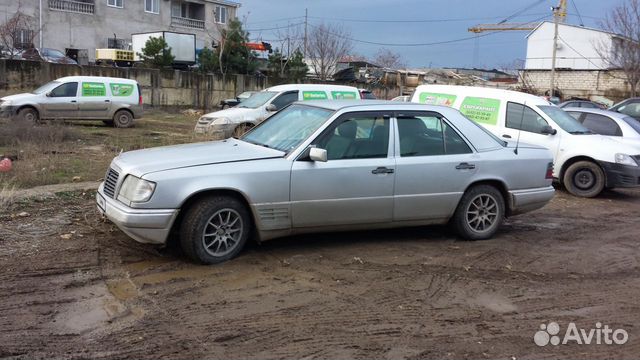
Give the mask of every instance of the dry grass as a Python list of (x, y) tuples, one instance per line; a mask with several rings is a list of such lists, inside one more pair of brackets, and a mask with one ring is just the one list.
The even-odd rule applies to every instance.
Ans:
[(5, 185), (5, 186), (0, 187), (0, 209), (5, 209), (9, 208), (10, 205), (12, 205), (14, 198), (15, 188), (12, 186)]
[(199, 141), (204, 139), (194, 136), (193, 129), (197, 118), (176, 114), (153, 112), (145, 114), (144, 118), (137, 121), (135, 128), (119, 129), (106, 126), (100, 122), (93, 122), (51, 123), (34, 126), (8, 120), (0, 123), (0, 155), (7, 155), (18, 158), (13, 163), (13, 169), (8, 173), (0, 173), (0, 189), (12, 187), (23, 188), (76, 181), (93, 181), (102, 179), (112, 158), (122, 151)]

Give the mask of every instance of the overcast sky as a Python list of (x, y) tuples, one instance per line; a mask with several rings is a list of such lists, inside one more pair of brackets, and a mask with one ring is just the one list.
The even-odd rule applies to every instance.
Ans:
[[(421, 44), (470, 38), (463, 41), (427, 46), (383, 46), (354, 41), (354, 52), (371, 58), (382, 46), (401, 54), (407, 64), (412, 67), (472, 67), (476, 66), (488, 68), (500, 67), (526, 57), (526, 31), (507, 31), (475, 38), (466, 29), (480, 23), (496, 23), (535, 4), (521, 14), (509, 20), (509, 22), (525, 22), (543, 18), (552, 19), (550, 7), (557, 5), (558, 0), (531, 0), (309, 0), (239, 0), (242, 5), (238, 16), (247, 22), (245, 27), (250, 31), (251, 40), (276, 40), (286, 33), (286, 27), (304, 22), (305, 7), (308, 11), (309, 30), (321, 23), (339, 23), (350, 31), (353, 40), (390, 44)], [(609, 10), (624, 0), (572, 0), (568, 0), (568, 23), (578, 25), (581, 21), (575, 9), (575, 4), (585, 26), (599, 28), (600, 21)], [(476, 40), (479, 44), (478, 56), (473, 56)]]

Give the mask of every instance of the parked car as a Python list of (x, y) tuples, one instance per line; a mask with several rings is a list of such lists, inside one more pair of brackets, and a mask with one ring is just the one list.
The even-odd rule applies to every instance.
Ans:
[(629, 98), (618, 103), (609, 108), (609, 110), (630, 116), (640, 121), (640, 98)]
[(143, 106), (140, 88), (137, 82), (133, 80), (118, 78), (83, 76), (72, 76), (61, 78), (46, 84), (31, 92), (7, 96), (0, 99), (0, 115), (7, 117), (16, 117), (24, 121), (37, 122), (41, 119), (56, 119), (75, 120), (79, 119), (92, 120), (101, 120), (107, 124), (125, 128), (133, 126), (134, 119), (140, 118), (143, 113)]
[(255, 91), (246, 91), (237, 95), (236, 98), (222, 100), (220, 103), (220, 109), (224, 109), (237, 106), (238, 104), (244, 100), (245, 100), (255, 93), (257, 92)]
[(239, 253), (252, 233), (261, 241), (292, 234), (328, 231), (382, 228), (452, 223), (463, 238), (484, 239), (492, 237), (505, 217), (541, 208), (553, 197), (551, 152), (541, 147), (522, 144), (518, 152), (453, 109), (398, 102), (315, 101), (295, 103), (280, 111), (238, 139), (155, 148), (122, 153), (113, 160), (96, 196), (98, 210), (136, 241), (165, 245), (170, 233), (177, 233), (184, 252), (196, 261), (209, 264), (231, 259)]
[(417, 87), (412, 98), (413, 102), (448, 105), (460, 110), (464, 114), (503, 139), (538, 145), (550, 149), (554, 156), (554, 177), (573, 195), (584, 197), (594, 197), (601, 193), (604, 188), (629, 187), (640, 187), (640, 149), (593, 133), (560, 108), (537, 96), (518, 92), (489, 88), (445, 85), (422, 85)]
[(399, 96), (395, 97), (392, 99), (390, 100), (393, 101), (406, 102), (410, 102), (411, 98), (411, 96), (409, 95), (402, 95), (404, 96)]
[(618, 141), (634, 146), (640, 150), (640, 122), (634, 118), (623, 114), (611, 111), (598, 109), (576, 108), (565, 108), (564, 110), (567, 112), (592, 132), (606, 136)]
[(583, 100), (568, 100), (557, 105), (561, 108), (575, 107), (573, 108), (585, 108), (602, 109), (607, 108), (603, 105), (599, 104), (595, 102)]
[(375, 96), (370, 90), (366, 89), (357, 89), (359, 90), (361, 99), (373, 100), (377, 98)]
[(240, 136), (247, 130), (258, 124), (277, 111), (296, 101), (319, 100), (339, 100), (360, 99), (360, 94), (357, 88), (349, 86), (316, 84), (288, 84), (271, 87), (256, 93), (235, 107), (203, 115), (196, 124), (194, 131), (198, 134), (206, 134), (218, 138), (228, 138), (232, 136)]
[(76, 61), (68, 57), (63, 53), (59, 50), (48, 48), (32, 48), (25, 50), (21, 53), (21, 57), (26, 60), (40, 61), (53, 63), (66, 64), (72, 64), (77, 65)]

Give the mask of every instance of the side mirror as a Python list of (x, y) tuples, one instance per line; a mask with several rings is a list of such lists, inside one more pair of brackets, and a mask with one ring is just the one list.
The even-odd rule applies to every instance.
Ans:
[(552, 128), (552, 127), (548, 125), (544, 125), (541, 130), (541, 134), (552, 135), (553, 135), (557, 134), (557, 130)]
[(48, 92), (44, 95), (47, 97), (51, 97), (51, 92)]
[(278, 110), (277, 107), (273, 104), (269, 104), (268, 106), (267, 104), (266, 111), (270, 112), (274, 112)]
[(309, 149), (309, 158), (311, 161), (318, 162), (327, 162), (327, 151), (324, 149), (313, 147)]

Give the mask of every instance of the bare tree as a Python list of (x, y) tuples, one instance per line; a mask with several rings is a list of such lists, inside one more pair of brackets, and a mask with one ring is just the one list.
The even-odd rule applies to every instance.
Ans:
[(395, 69), (406, 67), (406, 64), (401, 54), (392, 51), (386, 48), (382, 48), (375, 54), (373, 62), (378, 65), (384, 68)]
[(37, 27), (35, 23), (35, 19), (31, 16), (25, 14), (18, 9), (15, 14), (4, 23), (0, 25), (0, 44), (9, 58), (13, 58), (20, 53), (20, 50), (34, 46), (33, 42), (38, 33)]
[(307, 46), (307, 57), (311, 67), (320, 80), (326, 80), (330, 78), (335, 70), (338, 62), (352, 50), (352, 43), (350, 39), (350, 33), (347, 29), (340, 25), (330, 24), (322, 24), (318, 26), (314, 26), (308, 37)]
[(278, 73), (280, 77), (284, 77), (284, 75), (291, 59), (293, 59), (295, 54), (299, 52), (302, 53), (304, 49), (304, 37), (299, 27), (297, 26), (288, 26), (285, 31), (277, 30), (276, 35), (277, 39), (278, 37), (276, 51), (280, 54), (282, 59), (278, 64)]
[(612, 38), (612, 45), (603, 44), (599, 44), (596, 49), (600, 57), (607, 61), (611, 67), (620, 69), (624, 72), (626, 79), (629, 84), (632, 98), (637, 95), (638, 85), (640, 81), (640, 0), (626, 0), (624, 3), (613, 8), (603, 21), (601, 25), (603, 29), (611, 33), (615, 34)]

